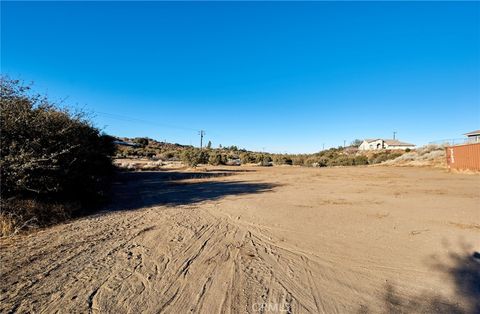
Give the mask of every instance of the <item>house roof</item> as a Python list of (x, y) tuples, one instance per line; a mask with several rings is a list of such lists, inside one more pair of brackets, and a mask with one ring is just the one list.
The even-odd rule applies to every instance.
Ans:
[(373, 142), (378, 140), (382, 140), (378, 138), (376, 139), (366, 139), (363, 141), (369, 142), (367, 143)]
[(384, 141), (387, 145), (392, 146), (415, 146), (415, 145), (410, 143), (404, 142), (398, 141), (400, 140), (389, 139), (385, 139)]
[(480, 130), (474, 130), (476, 131), (472, 131), (464, 134), (466, 136), (471, 136), (480, 135)]

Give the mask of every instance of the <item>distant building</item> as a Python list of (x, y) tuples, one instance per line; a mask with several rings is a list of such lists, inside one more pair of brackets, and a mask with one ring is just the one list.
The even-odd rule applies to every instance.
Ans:
[(469, 143), (475, 142), (474, 143), (480, 142), (480, 130), (476, 130), (464, 134), (467, 138)]
[(359, 150), (399, 150), (399, 149), (404, 150), (408, 148), (409, 149), (413, 149), (416, 147), (414, 144), (398, 141), (400, 140), (392, 139), (365, 139), (359, 147)]

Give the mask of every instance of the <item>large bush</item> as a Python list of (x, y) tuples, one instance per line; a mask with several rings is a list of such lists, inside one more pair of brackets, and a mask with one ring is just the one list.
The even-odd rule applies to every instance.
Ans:
[(273, 162), (277, 165), (292, 165), (293, 163), (292, 158), (286, 155), (274, 155), (273, 160)]
[(240, 159), (242, 164), (254, 163), (256, 162), (256, 158), (254, 154), (246, 152), (245, 152), (240, 155)]
[(227, 162), (228, 161), (226, 156), (220, 153), (214, 152), (212, 152), (209, 157), (208, 163), (211, 165), (217, 166), (220, 165), (225, 165)]
[(91, 204), (104, 195), (106, 184), (113, 169), (110, 156), (115, 152), (111, 137), (100, 134), (99, 130), (93, 127), (83, 113), (74, 113), (57, 107), (44, 98), (30, 93), (29, 89), (18, 82), (1, 77), (0, 125), (1, 155), (0, 165), (1, 179), (2, 218), (14, 220), (13, 225), (20, 223), (25, 220), (35, 218), (41, 225), (44, 219), (36, 219), (47, 216), (51, 206), (29, 206), (29, 211), (25, 210), (28, 206), (10, 206), (20, 200), (28, 200), (40, 203), (59, 203), (76, 202), (82, 205)]
[(199, 164), (206, 164), (208, 161), (209, 156), (207, 152), (202, 150), (196, 149), (189, 149), (184, 151), (183, 152), (181, 158), (183, 163), (190, 167), (195, 167)]
[(264, 167), (272, 166), (272, 159), (269, 155), (265, 154), (262, 154), (257, 156), (257, 162), (258, 162), (260, 166), (266, 166)]
[(402, 155), (402, 153), (403, 152), (386, 150), (387, 151), (383, 151), (376, 153), (375, 153), (371, 156), (369, 160), (369, 164), (374, 164), (381, 163), (388, 160), (394, 159)]

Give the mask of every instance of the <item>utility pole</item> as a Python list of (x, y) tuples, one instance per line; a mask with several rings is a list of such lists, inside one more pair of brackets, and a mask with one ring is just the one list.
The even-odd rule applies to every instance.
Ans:
[(325, 144), (323, 142), (322, 146), (322, 150), (325, 150)]
[(346, 140), (344, 140), (344, 144), (343, 147), (346, 147)]
[(202, 149), (203, 143), (203, 138), (205, 134), (205, 131), (204, 130), (200, 130), (199, 132), (200, 138), (200, 149)]
[(394, 131), (393, 132), (393, 138), (395, 141), (396, 137), (396, 133), (398, 132)]

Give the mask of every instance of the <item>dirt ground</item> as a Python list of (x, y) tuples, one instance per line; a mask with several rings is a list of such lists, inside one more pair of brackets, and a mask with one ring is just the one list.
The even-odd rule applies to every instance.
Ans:
[(98, 214), (22, 236), (1, 241), (1, 276), (0, 312), (87, 313), (329, 313), (454, 312), (480, 313), (480, 265), (472, 256), (480, 247), (480, 176), (448, 173), (444, 170), (420, 168), (369, 167), (317, 169), (289, 167), (222, 167), (194, 171), (129, 172), (119, 175), (115, 188), (117, 197), (106, 209)]

